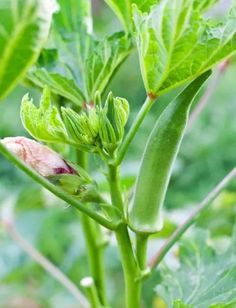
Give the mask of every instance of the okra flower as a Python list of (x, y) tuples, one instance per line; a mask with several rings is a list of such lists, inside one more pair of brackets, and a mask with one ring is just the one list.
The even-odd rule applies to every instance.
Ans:
[(74, 168), (67, 163), (61, 156), (49, 148), (33, 140), (23, 137), (8, 137), (1, 140), (0, 142), (6, 146), (6, 148), (26, 163), (30, 167), (46, 178), (55, 185), (58, 186), (67, 193), (75, 196), (86, 202), (101, 202), (101, 198), (97, 190), (96, 184), (89, 176), (86, 171), (78, 166), (74, 166)]
[(41, 175), (47, 177), (59, 174), (74, 174), (77, 172), (73, 168), (68, 165), (58, 154), (49, 148), (33, 140), (23, 137), (8, 137), (1, 140), (1, 141), (6, 147), (10, 151), (17, 156), (22, 160), (29, 166), (35, 170)]

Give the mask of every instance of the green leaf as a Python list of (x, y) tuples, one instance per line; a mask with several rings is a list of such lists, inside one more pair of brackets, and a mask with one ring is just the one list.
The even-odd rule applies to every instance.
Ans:
[(161, 1), (162, 0), (132, 0), (131, 3), (132, 4), (136, 4), (139, 9), (143, 12), (148, 12), (152, 6), (157, 4), (157, 3)]
[(36, 85), (42, 88), (46, 85), (49, 87), (51, 91), (67, 99), (72, 102), (76, 105), (82, 106), (82, 105), (85, 100), (85, 98), (83, 94), (80, 89), (73, 80), (63, 76), (57, 73), (51, 73), (46, 70), (47, 69), (41, 68), (43, 69), (37, 69), (37, 68), (28, 73), (28, 77), (32, 83), (33, 82)]
[(36, 66), (27, 77), (32, 82), (37, 86), (42, 87), (46, 85), (50, 87), (52, 92), (65, 98), (68, 99), (77, 105), (81, 105), (85, 101), (86, 91), (84, 78), (85, 72), (85, 60), (90, 44), (91, 39), (89, 34), (92, 30), (91, 7), (90, 1), (84, 0), (79, 1), (69, 0), (58, 0), (58, 2), (60, 9), (58, 13), (54, 15), (53, 21), (53, 25), (48, 45), (50, 49), (44, 50)]
[(44, 0), (40, 1), (34, 0), (0, 0), (0, 14), (1, 18), (0, 25), (0, 98), (6, 96), (25, 74), (31, 65), (36, 61), (41, 49), (48, 37), (52, 14), (55, 10), (55, 5), (53, 1), (48, 1)]
[(219, 254), (208, 245), (209, 236), (208, 232), (199, 229), (192, 238), (185, 239), (180, 242), (179, 258), (180, 264), (178, 270), (173, 270), (164, 265), (160, 269), (162, 280), (160, 285), (156, 287), (156, 291), (159, 296), (164, 299), (168, 307), (181, 308), (204, 308), (209, 307), (213, 308), (228, 307), (235, 307), (236, 293), (236, 266), (235, 262), (236, 256), (236, 228), (235, 228), (231, 244), (229, 248), (223, 253)]
[(51, 99), (49, 89), (45, 88), (42, 96), (39, 109), (33, 104), (33, 100), (29, 98), (28, 94), (25, 95), (22, 100), (21, 111), (21, 119), (23, 124), (26, 129), (32, 136), (38, 140), (46, 142), (64, 142), (68, 141), (67, 133), (64, 125), (61, 119), (59, 112), (56, 107), (51, 105)]
[(50, 41), (50, 49), (44, 50), (43, 54), (40, 58), (37, 65), (28, 76), (28, 79), (36, 85), (42, 87), (46, 85), (50, 87), (52, 92), (65, 98), (78, 105), (80, 105), (85, 102), (89, 103), (94, 100), (95, 92), (99, 90), (102, 94), (106, 87), (120, 65), (129, 54), (131, 50), (131, 38), (121, 32), (115, 34), (98, 41), (93, 34), (90, 1), (86, 1), (60, 0), (59, 3), (62, 9), (55, 16), (53, 25), (53, 29)]
[(233, 54), (236, 49), (236, 6), (230, 10), (227, 20), (223, 23), (215, 23), (212, 21), (204, 19), (201, 15), (201, 10), (205, 9), (209, 3), (208, 1), (201, 2), (198, 0), (163, 0), (152, 8), (149, 14), (143, 13), (134, 5), (134, 18), (141, 70), (146, 90), (151, 96), (157, 96), (185, 83), (195, 78), (203, 73), (219, 62)]
[[(120, 1), (114, 0), (105, 0), (105, 1), (111, 8), (120, 20), (127, 32), (130, 31), (132, 32), (132, 4), (136, 4), (139, 10), (143, 12), (149, 12), (152, 6), (153, 6), (160, 2), (160, 0), (118, 0)], [(212, 6), (214, 4), (220, 0), (194, 0), (194, 4), (195, 8), (199, 8), (201, 10), (205, 10)]]
[(86, 60), (85, 75), (86, 79), (87, 91), (89, 94), (91, 99), (94, 100), (96, 91), (103, 93), (111, 78), (119, 66), (125, 59), (129, 55), (131, 48), (131, 43), (128, 37), (122, 32), (115, 34), (100, 41), (94, 41)]
[(84, 84), (83, 85), (82, 77), (84, 73), (84, 68), (85, 62), (90, 46), (91, 40), (91, 36), (93, 32), (93, 22), (91, 12), (91, 0), (82, 0), (78, 1), (70, 0), (57, 0), (60, 7), (60, 10), (53, 20), (52, 40), (57, 48), (59, 53), (60, 59), (64, 62), (65, 66), (68, 66), (74, 76), (77, 80), (80, 88), (83, 88)]
[(132, 10), (131, 8), (132, 4), (136, 4), (139, 9), (144, 12), (149, 11), (150, 7), (158, 2), (160, 0), (118, 0), (120, 1), (114, 0), (105, 0), (105, 1), (111, 8), (120, 20), (124, 28), (127, 32), (131, 32), (132, 30)]
[(122, 0), (118, 1), (114, 0), (105, 0), (105, 1), (111, 8), (120, 20), (126, 31), (129, 32), (131, 28), (132, 24), (131, 12), (130, 1), (128, 0)]
[(211, 7), (216, 3), (220, 1), (218, 0), (194, 0), (194, 5), (196, 9), (198, 9), (202, 11), (204, 11)]
[(163, 225), (162, 209), (171, 174), (174, 162), (178, 153), (188, 119), (189, 110), (192, 102), (202, 85), (211, 73), (206, 72), (195, 80), (174, 99), (163, 112), (157, 121), (152, 131), (145, 148), (135, 188), (134, 199), (130, 206), (128, 216), (128, 221), (131, 228), (137, 232), (144, 233), (154, 233), (160, 231)]
[(79, 31), (91, 32), (92, 27), (91, 2), (90, 0), (82, 0), (78, 1), (72, 0), (57, 0), (60, 7), (60, 11), (55, 16), (54, 21), (56, 26), (59, 30), (66, 40), (69, 39), (68, 34), (72, 34), (73, 35)]

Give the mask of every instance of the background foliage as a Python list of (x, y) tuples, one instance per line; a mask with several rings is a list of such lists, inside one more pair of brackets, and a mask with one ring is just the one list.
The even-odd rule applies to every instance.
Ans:
[[(149, 248), (150, 258), (163, 240), (188, 213), (190, 208), (204, 197), (209, 190), (235, 165), (235, 145), (236, 127), (235, 114), (236, 110), (235, 97), (235, 79), (236, 65), (232, 62), (217, 86), (206, 108), (188, 133), (181, 148), (175, 168), (165, 206), (170, 218), (165, 225), (165, 229), (158, 238), (154, 238)], [(79, 222), (79, 215), (74, 211), (35, 184), (1, 157), (0, 162), (0, 193), (1, 209), (6, 204), (12, 204), (15, 208), (17, 227), (21, 234), (55, 264), (58, 265), (76, 284), (87, 272), (87, 262), (84, 243)], [(52, 278), (25, 254), (10, 237), (2, 227), (0, 233), (0, 307), (77, 307), (74, 299)], [(210, 236), (212, 245), (220, 251), (225, 251), (235, 223), (235, 209), (236, 203), (235, 182), (227, 190), (221, 194), (214, 203), (212, 208), (205, 213), (198, 222), (198, 227), (209, 228)], [(114, 95), (121, 95), (129, 100), (131, 107), (131, 115), (128, 125), (132, 122), (145, 97), (145, 93), (140, 76), (137, 54), (133, 52), (118, 73), (106, 91), (113, 90)], [(145, 143), (157, 117), (166, 104), (175, 93), (173, 90), (171, 93), (162, 97), (148, 116), (140, 131), (133, 142), (122, 171), (122, 183), (127, 189), (127, 195), (137, 173), (142, 151)], [(10, 136), (25, 135), (25, 131), (20, 123), (20, 101), (23, 95), (28, 91), (38, 102), (39, 92), (26, 85), (20, 85), (5, 99), (5, 103), (0, 105), (0, 127), (1, 137)], [(122, 286), (122, 279), (119, 261), (114, 244), (106, 250), (107, 275), (109, 280), (107, 284), (109, 296), (115, 307), (121, 307), (120, 302)], [(112, 13), (103, 5), (102, 1), (94, 1), (93, 6), (95, 21), (95, 26), (98, 36), (102, 33), (111, 33), (121, 27)], [(157, 271), (155, 283), (148, 281), (144, 287), (146, 307), (154, 306), (165, 307), (155, 291), (156, 281), (162, 277)], [(104, 178), (93, 172), (105, 193), (107, 188)], [(171, 253), (167, 259), (168, 265), (176, 265), (176, 257)], [(94, 167), (100, 168), (96, 159), (92, 161)], [(204, 267), (208, 256), (204, 255), (203, 260)], [(185, 247), (183, 243), (181, 254)]]

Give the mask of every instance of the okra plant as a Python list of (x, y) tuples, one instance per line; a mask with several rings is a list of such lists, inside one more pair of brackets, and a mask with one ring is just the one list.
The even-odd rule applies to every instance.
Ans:
[[(106, 233), (115, 236), (123, 270), (125, 295), (123, 307), (132, 308), (143, 307), (142, 284), (160, 268), (161, 280), (155, 290), (165, 303), (161, 307), (189, 308), (222, 307), (235, 307), (236, 295), (235, 251), (232, 247), (224, 256), (217, 256), (205, 241), (206, 235), (203, 231), (197, 238), (192, 238), (192, 246), (184, 242), (180, 249), (180, 268), (176, 273), (162, 265), (162, 260), (183, 234), (236, 174), (236, 169), (232, 170), (203, 201), (189, 219), (182, 223), (170, 237), (151, 262), (147, 261), (147, 247), (150, 237), (163, 229), (165, 215), (163, 209), (172, 171), (187, 125), (192, 102), (212, 73), (216, 65), (232, 56), (236, 50), (236, 6), (233, 2), (228, 14), (220, 23), (206, 14), (218, 0), (104, 0), (120, 21), (123, 31), (99, 38), (94, 30), (90, 0), (0, 0), (0, 98), (5, 97), (18, 82), (22, 81), (29, 87), (34, 87), (42, 92), (40, 102), (33, 100), (28, 93), (22, 97), (20, 116), (24, 127), (32, 139), (18, 136), (3, 138), (0, 144), (0, 152), (14, 164), (38, 183), (81, 213), (80, 217), (87, 245), (90, 273), (77, 285), (88, 299), (78, 303), (78, 307), (113, 307), (107, 298), (104, 252), (108, 244)], [(120, 170), (130, 145), (153, 105), (158, 104), (158, 98), (174, 89), (179, 94), (169, 102), (158, 118), (146, 143), (136, 181), (128, 196), (121, 183)], [(132, 107), (121, 92), (118, 96), (106, 90), (119, 67), (135, 49), (138, 55), (141, 75), (146, 92), (146, 99), (128, 130), (125, 125), (129, 119), (129, 111)], [(110, 191), (110, 196), (103, 195), (93, 176), (89, 159), (93, 156), (100, 160)], [(195, 247), (201, 249), (198, 263), (200, 274), (192, 270), (191, 266), (195, 261)], [(207, 271), (214, 282), (207, 286), (201, 271)], [(75, 159), (71, 159), (73, 152)]]

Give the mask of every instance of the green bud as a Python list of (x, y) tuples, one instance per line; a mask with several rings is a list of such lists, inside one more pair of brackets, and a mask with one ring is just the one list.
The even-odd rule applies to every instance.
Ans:
[(99, 114), (99, 134), (103, 148), (110, 154), (113, 153), (120, 143), (123, 137), (124, 133), (124, 128), (128, 118), (129, 112), (129, 106), (128, 101), (124, 99), (119, 97), (114, 98), (111, 92), (110, 92), (105, 103), (104, 107), (100, 107)]
[(109, 155), (112, 155), (122, 140), (124, 132), (124, 127), (127, 121), (129, 113), (129, 105), (127, 100), (118, 97), (114, 98), (112, 93), (109, 94), (103, 106), (101, 96), (97, 91), (95, 97), (95, 105), (92, 107), (88, 107), (86, 110), (79, 114), (69, 108), (61, 108), (62, 115), (68, 135), (73, 141), (75, 143), (82, 145), (86, 150), (94, 152), (100, 152), (102, 151)]
[(78, 166), (72, 165), (70, 162), (70, 166), (73, 167), (74, 173), (68, 174), (70, 173), (64, 173), (52, 175), (51, 174), (48, 178), (53, 184), (58, 186), (63, 190), (70, 195), (72, 195), (80, 199), (81, 201), (86, 202), (96, 202), (100, 203), (101, 202), (101, 198), (97, 190), (97, 186), (96, 184), (90, 177), (85, 170)]
[(61, 109), (64, 122), (65, 126), (67, 130), (68, 134), (73, 141), (82, 145), (86, 147), (90, 151), (96, 151), (96, 140), (98, 133), (99, 123), (98, 116), (95, 109), (90, 109), (86, 112), (82, 112), (80, 115), (71, 109), (62, 107)]

